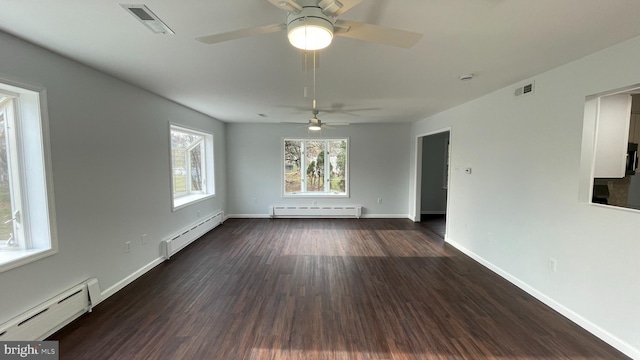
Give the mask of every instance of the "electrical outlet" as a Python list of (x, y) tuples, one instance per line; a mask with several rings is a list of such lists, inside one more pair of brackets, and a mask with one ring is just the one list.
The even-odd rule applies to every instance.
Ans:
[(382, 198), (377, 198), (377, 204), (382, 204)]
[(557, 268), (557, 260), (554, 258), (550, 257), (548, 260), (548, 270), (552, 272), (556, 272)]
[(126, 241), (125, 244), (125, 253), (130, 253), (131, 249), (130, 247), (131, 243), (130, 241)]
[(147, 238), (147, 234), (142, 234), (141, 237), (141, 241), (142, 245), (146, 245), (148, 241)]

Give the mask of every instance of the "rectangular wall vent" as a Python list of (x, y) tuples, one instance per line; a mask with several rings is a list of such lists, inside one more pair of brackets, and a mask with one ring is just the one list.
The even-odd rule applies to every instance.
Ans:
[(535, 84), (536, 83), (532, 82), (516, 89), (514, 93), (515, 96), (518, 97), (533, 94), (535, 89)]
[(130, 13), (139, 21), (148, 28), (154, 33), (159, 34), (174, 34), (174, 32), (157, 16), (146, 6), (142, 4), (120, 4), (121, 8), (122, 7)]

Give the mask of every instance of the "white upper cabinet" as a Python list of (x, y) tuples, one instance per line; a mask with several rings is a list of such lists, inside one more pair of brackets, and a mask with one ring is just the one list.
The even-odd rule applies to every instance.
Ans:
[(594, 178), (621, 178), (625, 177), (626, 160), (629, 137), (632, 97), (628, 94), (618, 94), (614, 95), (599, 97), (597, 105), (597, 127), (595, 159)]

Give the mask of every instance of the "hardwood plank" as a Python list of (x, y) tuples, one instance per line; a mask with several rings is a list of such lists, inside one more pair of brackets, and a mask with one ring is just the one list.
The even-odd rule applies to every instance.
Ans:
[(303, 219), (244, 219), (228, 221), (99, 305), (93, 310), (49, 338), (60, 341), (60, 359), (377, 359), (628, 359), (622, 354), (450, 246), (423, 225), (400, 219), (321, 220)]

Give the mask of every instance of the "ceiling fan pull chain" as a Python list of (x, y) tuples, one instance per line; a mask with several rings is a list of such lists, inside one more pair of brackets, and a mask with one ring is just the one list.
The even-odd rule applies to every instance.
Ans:
[(316, 51), (313, 51), (313, 108), (315, 111), (316, 107)]

